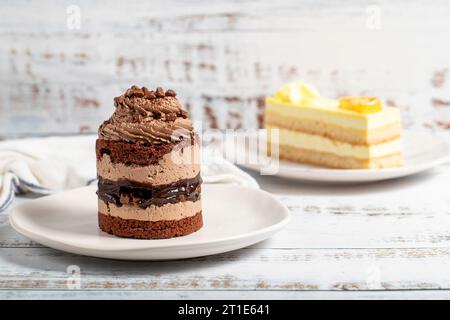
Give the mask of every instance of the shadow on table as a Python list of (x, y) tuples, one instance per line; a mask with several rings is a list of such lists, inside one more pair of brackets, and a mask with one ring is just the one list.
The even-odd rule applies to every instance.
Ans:
[[(124, 276), (137, 277), (142, 276), (163, 277), (166, 275), (189, 274), (191, 277), (196, 275), (201, 276), (204, 270), (217, 267), (221, 268), (225, 268), (232, 263), (243, 259), (248, 260), (258, 254), (258, 249), (253, 246), (246, 248), (215, 255), (195, 258), (163, 261), (129, 261), (98, 258), (84, 256), (63, 252), (55, 249), (44, 247), (38, 247), (4, 248), (1, 260), (14, 267), (19, 275), (22, 271), (27, 278), (31, 274), (41, 274), (47, 276), (56, 275), (61, 278), (67, 275), (67, 268), (70, 266), (79, 266), (82, 275), (111, 277)], [(0, 230), (2, 233), (2, 228), (6, 228), (10, 226), (2, 226)], [(260, 247), (261, 243), (257, 246)]]
[(262, 189), (275, 194), (298, 195), (345, 195), (358, 194), (383, 193), (395, 190), (414, 187), (418, 187), (422, 185), (430, 183), (440, 173), (436, 170), (431, 170), (406, 177), (380, 181), (356, 183), (342, 183), (320, 182), (297, 180), (284, 178), (276, 176), (263, 176), (251, 171), (246, 171), (258, 181)]

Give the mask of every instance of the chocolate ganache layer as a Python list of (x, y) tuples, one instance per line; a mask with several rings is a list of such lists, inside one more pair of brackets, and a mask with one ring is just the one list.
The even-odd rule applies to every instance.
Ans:
[(194, 202), (199, 200), (201, 196), (201, 186), (202, 180), (199, 174), (191, 179), (180, 180), (170, 184), (151, 186), (127, 180), (111, 181), (99, 177), (98, 186), (98, 197), (106, 203), (113, 203), (117, 206), (121, 206), (127, 204), (132, 204), (144, 209), (152, 205), (161, 206), (170, 203), (177, 203), (181, 201), (190, 201)]
[(140, 88), (136, 86), (132, 86), (126, 93), (114, 99), (115, 111), (111, 117), (100, 126), (99, 131), (99, 139), (136, 143), (136, 142), (153, 145), (175, 142), (190, 138), (193, 131), (192, 122), (188, 117), (188, 113), (182, 109), (174, 91), (169, 89), (165, 92), (159, 86), (155, 91), (151, 91), (144, 87)]

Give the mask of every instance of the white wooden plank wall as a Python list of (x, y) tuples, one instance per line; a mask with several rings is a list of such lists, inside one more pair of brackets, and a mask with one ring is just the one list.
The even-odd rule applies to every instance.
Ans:
[[(205, 126), (224, 128), (252, 128), (260, 125), (263, 97), (282, 83), (298, 78), (303, 78), (319, 87), (324, 95), (334, 97), (345, 94), (370, 94), (382, 97), (387, 104), (395, 105), (403, 110), (405, 128), (440, 130), (450, 129), (450, 83), (448, 76), (450, 65), (449, 45), (450, 19), (450, 2), (444, 0), (430, 1), (331, 1), (327, 0), (309, 1), (208, 1), (204, 0), (124, 1), (100, 0), (44, 1), (16, 0), (0, 2), (0, 137), (88, 132), (95, 131), (100, 122), (112, 112), (112, 98), (131, 84), (152, 86), (161, 85), (174, 88), (195, 119), (204, 121)], [(80, 8), (80, 28), (76, 29), (76, 8)]]

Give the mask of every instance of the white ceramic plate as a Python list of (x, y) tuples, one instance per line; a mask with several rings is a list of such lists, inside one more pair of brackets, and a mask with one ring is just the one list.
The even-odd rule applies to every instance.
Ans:
[(176, 238), (159, 240), (143, 240), (119, 238), (105, 233), (98, 229), (97, 218), (97, 199), (95, 186), (81, 188), (45, 197), (22, 204), (13, 209), (10, 215), (10, 222), (14, 229), (29, 238), (46, 246), (77, 254), (106, 258), (130, 260), (160, 260), (189, 258), (221, 253), (245, 247), (266, 239), (282, 228), (287, 223), (289, 216), (288, 209), (270, 194), (262, 190), (226, 185), (211, 185), (205, 184), (202, 189), (204, 228), (190, 235)]
[[(335, 182), (345, 182), (349, 183), (377, 181), (403, 177), (424, 171), (450, 160), (450, 144), (441, 138), (427, 133), (404, 132), (403, 137), (405, 163), (403, 167), (380, 169), (358, 169), (354, 170), (336, 169), (330, 169), (311, 165), (301, 164), (281, 160), (279, 163), (279, 170), (275, 175), (287, 178), (312, 181)], [(257, 157), (257, 151), (246, 146), (233, 146), (227, 143), (225, 148), (234, 148), (234, 150), (244, 150), (249, 155)], [(260, 172), (265, 165), (243, 162), (239, 162), (238, 165), (256, 171)], [(229, 154), (233, 154), (231, 150)], [(261, 163), (268, 163), (268, 161)]]

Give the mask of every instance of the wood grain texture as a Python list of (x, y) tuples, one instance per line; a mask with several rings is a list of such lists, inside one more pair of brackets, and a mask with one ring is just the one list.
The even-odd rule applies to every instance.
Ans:
[[(268, 177), (258, 177), (262, 188), (276, 194), (291, 209), (292, 219), (288, 226), (269, 240), (245, 249), (208, 257), (164, 262), (131, 262), (89, 258), (45, 248), (15, 233), (6, 222), (0, 228), (0, 297), (24, 299), (36, 297), (77, 299), (84, 298), (98, 299), (103, 298), (137, 299), (159, 298), (168, 299), (223, 298), (338, 299), (354, 299), (447, 298), (450, 291), (450, 251), (448, 227), (450, 223), (448, 184), (450, 176), (450, 165), (446, 164), (427, 173), (409, 178), (370, 184), (344, 185), (308, 184)], [(79, 288), (70, 289), (67, 282), (70, 276), (66, 269), (72, 265), (78, 266), (81, 272)]]
[(385, 299), (394, 300), (417, 299), (433, 300), (450, 298), (450, 291), (442, 290), (424, 290), (358, 291), (284, 291), (274, 290), (260, 291), (210, 290), (143, 290), (109, 291), (111, 290), (0, 290), (0, 299), (42, 299), (71, 300), (86, 299), (91, 300), (114, 299), (126, 300), (131, 299), (194, 300), (228, 299), (235, 300), (256, 300), (260, 299), (264, 300), (273, 299), (288, 300), (292, 299), (323, 300), (336, 299), (340, 300), (357, 299)]
[(82, 257), (44, 248), (28, 248), (24, 249), (2, 248), (0, 252), (0, 290), (32, 289), (37, 290), (67, 290), (69, 275), (66, 271), (68, 266), (76, 264), (81, 270), (80, 290), (241, 290), (245, 291), (256, 290), (266, 291), (271, 290), (292, 291), (339, 290), (401, 290), (450, 289), (450, 276), (447, 271), (450, 266), (450, 248), (378, 249), (261, 249), (249, 248), (224, 254), (195, 259), (161, 262), (125, 262)]
[[(382, 97), (386, 104), (398, 106), (403, 111), (405, 127), (447, 130), (450, 126), (450, 100), (448, 74), (450, 66), (447, 36), (450, 25), (450, 4), (443, 0), (434, 1), (432, 6), (420, 1), (348, 1), (344, 4), (326, 0), (312, 1), (239, 1), (213, 2), (202, 0), (186, 2), (175, 0), (149, 2), (134, 0), (125, 3), (109, 0), (95, 1), (46, 1), (18, 0), (2, 2), (0, 13), (0, 112), (0, 136), (93, 132), (99, 123), (112, 112), (112, 99), (131, 84), (154, 86), (161, 85), (175, 88), (181, 99), (196, 120), (202, 120), (205, 127), (232, 128), (255, 127), (261, 124), (262, 98), (284, 82), (303, 78), (319, 87), (324, 95), (334, 97), (346, 94), (370, 94)], [(82, 12), (80, 29), (68, 29), (66, 8), (76, 4)], [(380, 13), (379, 29), (370, 24), (374, 4)]]

